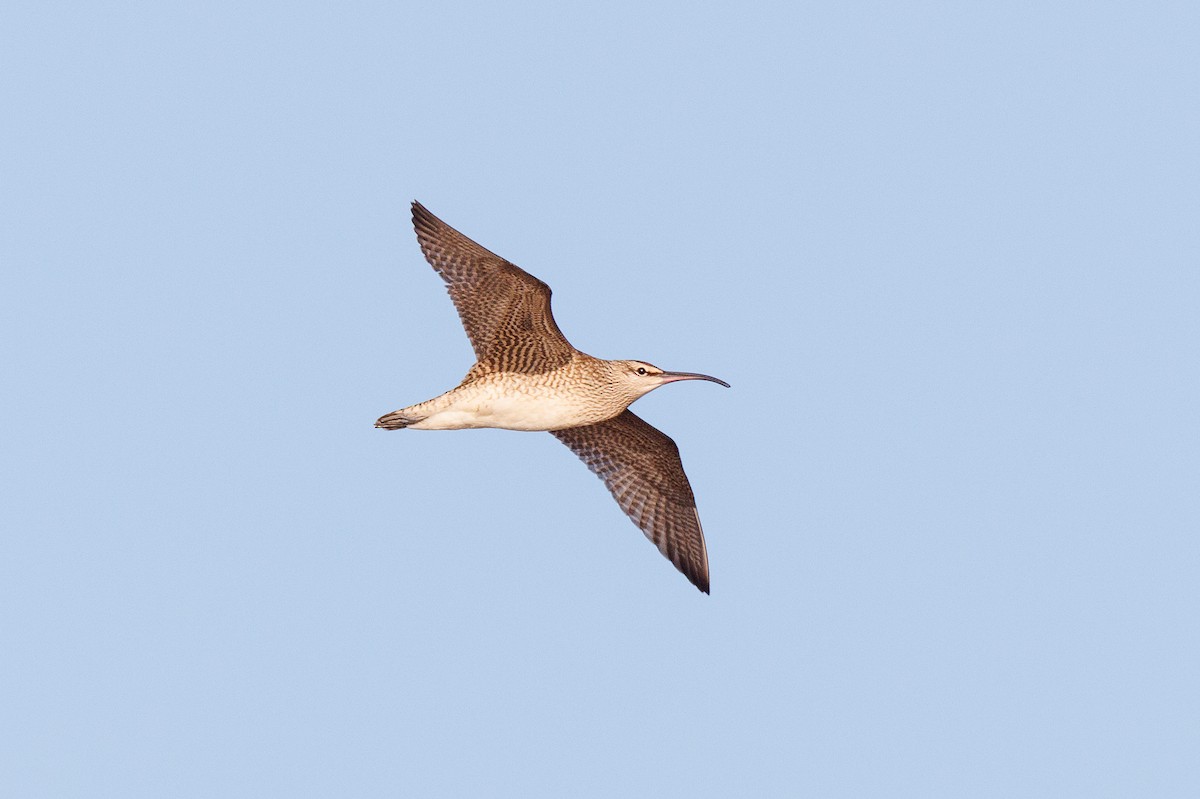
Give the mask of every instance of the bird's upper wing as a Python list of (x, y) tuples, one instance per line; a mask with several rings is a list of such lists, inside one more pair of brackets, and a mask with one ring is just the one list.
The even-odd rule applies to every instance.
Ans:
[(444, 280), (480, 364), (498, 371), (536, 373), (552, 370), (569, 362), (574, 351), (555, 323), (550, 308), (551, 291), (546, 284), (483, 247), (440, 220), (419, 203), (412, 204), (414, 227), (424, 256)]
[(670, 561), (703, 592), (709, 593), (709, 575), (706, 548), (692, 490), (683, 469), (678, 449), (673, 440), (627, 410), (614, 418), (597, 424), (552, 431), (554, 435), (580, 457), (591, 470), (602, 478), (622, 509)]

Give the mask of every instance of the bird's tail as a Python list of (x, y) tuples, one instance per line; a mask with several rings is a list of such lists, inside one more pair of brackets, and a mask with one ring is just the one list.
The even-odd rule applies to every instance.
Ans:
[(379, 418), (375, 424), (375, 428), (392, 429), (403, 429), (419, 422), (421, 418), (405, 415), (404, 411), (409, 409), (402, 409), (387, 414)]

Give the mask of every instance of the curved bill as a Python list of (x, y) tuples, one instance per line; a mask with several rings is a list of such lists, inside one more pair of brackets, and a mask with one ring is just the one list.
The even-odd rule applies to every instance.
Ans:
[(724, 381), (711, 376), (698, 373), (681, 372), (671, 371), (663, 371), (660, 376), (664, 383), (686, 380), (704, 380), (716, 383), (729, 389), (730, 385)]

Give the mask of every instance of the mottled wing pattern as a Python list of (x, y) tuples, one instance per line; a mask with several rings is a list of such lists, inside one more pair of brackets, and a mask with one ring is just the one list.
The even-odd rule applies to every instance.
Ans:
[(709, 575), (706, 548), (692, 490), (683, 469), (678, 449), (673, 440), (626, 409), (615, 418), (596, 424), (554, 431), (554, 435), (580, 457), (591, 470), (602, 478), (622, 509), (670, 561), (703, 592), (709, 593)]
[(480, 364), (497, 371), (537, 373), (553, 370), (571, 360), (573, 350), (554, 321), (550, 306), (551, 292), (546, 284), (486, 249), (443, 222), (415, 201), (412, 206), (414, 227), (424, 256), (445, 281)]

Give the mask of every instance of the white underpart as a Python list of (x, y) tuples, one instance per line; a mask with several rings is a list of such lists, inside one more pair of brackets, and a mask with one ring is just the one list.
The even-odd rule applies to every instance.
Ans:
[(605, 415), (584, 398), (555, 386), (529, 384), (518, 386), (510, 384), (500, 391), (498, 386), (474, 384), (457, 389), (413, 408), (428, 413), (423, 420), (411, 425), (409, 429), (439, 430), (481, 428), (496, 428), (525, 431), (543, 431), (567, 428), (601, 421)]

